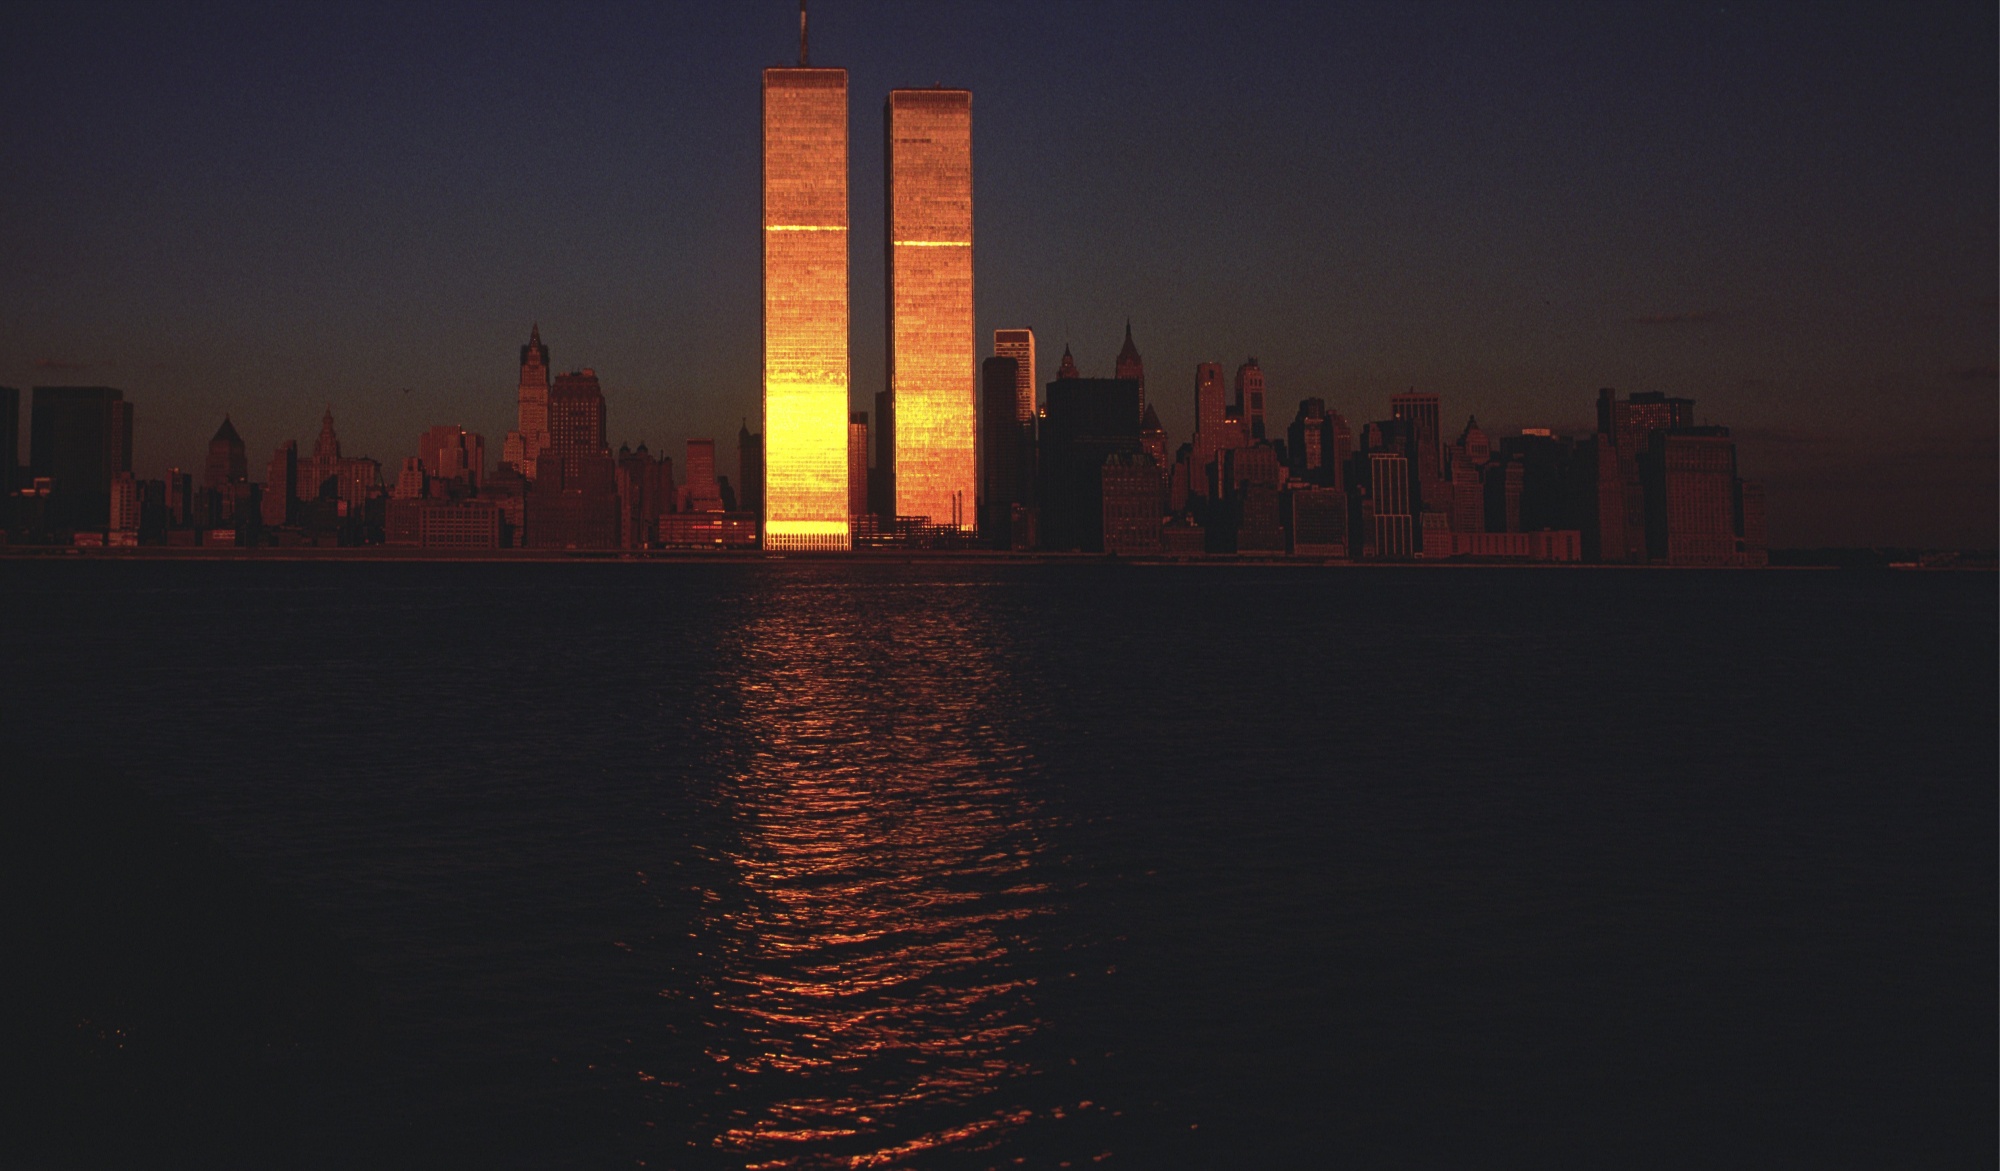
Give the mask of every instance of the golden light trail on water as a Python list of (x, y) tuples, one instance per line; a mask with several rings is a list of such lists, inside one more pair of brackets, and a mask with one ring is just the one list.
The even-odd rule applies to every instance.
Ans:
[(705, 1052), (726, 1074), (711, 1144), (757, 1168), (891, 1166), (940, 1147), (986, 1146), (1028, 1116), (987, 1103), (1002, 1084), (1030, 1072), (1019, 1050), (1038, 1027), (1033, 985), (1014, 958), (1034, 948), (1034, 919), (1049, 909), (1053, 892), (1035, 878), (1041, 815), (1017, 785), (1034, 763), (1026, 746), (987, 723), (987, 711), (1006, 710), (1009, 679), (980, 639), (976, 605), (960, 590), (940, 590), (936, 606), (897, 606), (889, 628), (850, 581), (817, 583), (808, 575), (771, 594), (741, 626), (729, 671), (737, 744), (716, 802), (733, 829), (725, 855), (729, 885), (704, 897), (705, 986), (713, 1029)]

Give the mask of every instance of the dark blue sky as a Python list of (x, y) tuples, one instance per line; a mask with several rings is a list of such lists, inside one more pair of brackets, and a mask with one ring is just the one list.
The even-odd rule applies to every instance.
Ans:
[[(1067, 339), (1086, 373), (1106, 374), (1129, 315), (1172, 440), (1190, 430), (1194, 363), (1260, 357), (1278, 414), (1320, 394), (1357, 423), (1386, 415), (1389, 394), (1411, 387), (1441, 392), (1454, 429), (1472, 412), (1493, 432), (1529, 425), (1587, 429), (1597, 386), (1687, 394), (1741, 436), (1744, 474), (1768, 480), (1773, 543), (1994, 543), (2000, 217), (1995, 12), (1990, 2), (1935, 6), (952, 3), (818, 0), (813, 59), (851, 70), (854, 388), (862, 410), (883, 379), (880, 104), (890, 87), (941, 82), (974, 90), (978, 309), (983, 349), (994, 326), (1034, 325), (1048, 378)], [(484, 433), (492, 456), (512, 422), (515, 352), (536, 320), (559, 368), (593, 365), (606, 385), (612, 438), (679, 450), (689, 435), (730, 439), (759, 398), (758, 70), (794, 56), (797, 9), (785, 0), (714, 5), (217, 7), (47, 5), (17, 15), (1, 47), (0, 384), (114, 384), (137, 402), (139, 472), (199, 465), (205, 440), (227, 411), (249, 442), (254, 469), (283, 438), (310, 442), (331, 403), (347, 449), (396, 466), (428, 424), (456, 422)]]

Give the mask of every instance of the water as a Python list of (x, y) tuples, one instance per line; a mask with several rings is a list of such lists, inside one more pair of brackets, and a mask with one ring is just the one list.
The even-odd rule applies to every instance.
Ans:
[(1995, 1156), (1996, 622), (1990, 575), (725, 563), (709, 565), (0, 564), (9, 741), (68, 743), (130, 777), (322, 919), (380, 995), (381, 1048), (363, 1069), (310, 1082), (293, 1139), (302, 1166), (669, 1167), (1464, 1165), (1992, 1166)]

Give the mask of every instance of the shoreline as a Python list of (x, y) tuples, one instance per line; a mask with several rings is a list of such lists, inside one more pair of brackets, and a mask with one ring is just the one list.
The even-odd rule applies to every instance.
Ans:
[[(761, 550), (693, 551), (557, 550), (447, 550), (385, 547), (267, 548), (13, 546), (0, 548), (0, 562), (279, 562), (549, 564), (770, 564), (790, 562), (848, 564), (924, 563), (929, 564), (1010, 565), (1086, 564), (1169, 567), (1244, 566), (1331, 569), (1511, 569), (1649, 571), (1838, 570), (1840, 565), (1688, 566), (1508, 560), (1453, 559), (1394, 561), (1256, 554), (1126, 557), (1084, 552), (1011, 552), (991, 550), (903, 550), (869, 549), (837, 553), (768, 553)], [(1991, 564), (1883, 567), (1903, 570), (1994, 572)]]

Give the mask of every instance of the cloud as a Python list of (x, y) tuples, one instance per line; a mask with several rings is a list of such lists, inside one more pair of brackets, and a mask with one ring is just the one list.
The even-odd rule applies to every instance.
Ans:
[(1954, 372), (1955, 379), (1965, 381), (1993, 381), (2000, 380), (2000, 367), (1992, 363), (1977, 365)]
[(89, 362), (79, 362), (48, 358), (40, 358), (35, 360), (34, 365), (36, 369), (55, 371), (82, 371), (90, 368), (93, 364)]
[(1629, 319), (1631, 324), (1652, 325), (1712, 324), (1722, 321), (1726, 315), (1719, 310), (1695, 310), (1680, 312), (1642, 315)]

